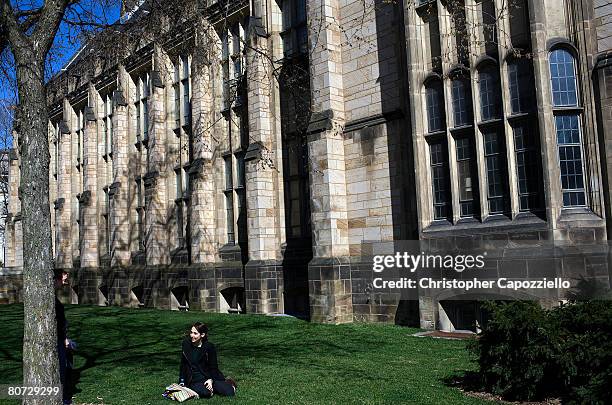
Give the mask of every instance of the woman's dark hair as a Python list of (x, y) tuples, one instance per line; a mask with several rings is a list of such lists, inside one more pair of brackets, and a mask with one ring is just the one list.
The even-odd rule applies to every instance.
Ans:
[(201, 334), (205, 334), (204, 340), (207, 340), (208, 338), (208, 327), (206, 324), (199, 322), (197, 322), (193, 324), (192, 327), (195, 327), (197, 331)]

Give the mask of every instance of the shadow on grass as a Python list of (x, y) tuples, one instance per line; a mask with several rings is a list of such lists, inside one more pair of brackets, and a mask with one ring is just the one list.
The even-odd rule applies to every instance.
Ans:
[(480, 392), (484, 391), (484, 386), (482, 382), (481, 378), (478, 372), (474, 371), (466, 371), (461, 374), (456, 374), (442, 379), (441, 382), (446, 386), (454, 388), (458, 388), (464, 391), (475, 392)]

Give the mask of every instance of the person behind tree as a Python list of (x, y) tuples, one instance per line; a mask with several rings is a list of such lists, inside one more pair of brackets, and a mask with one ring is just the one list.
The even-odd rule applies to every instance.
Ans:
[(218, 368), (217, 355), (215, 347), (212, 343), (208, 342), (208, 326), (200, 322), (195, 322), (191, 328), (190, 335), (185, 337), (182, 343), (182, 350), (179, 375), (179, 383), (197, 392), (200, 398), (208, 398), (212, 397), (214, 393), (226, 396), (231, 396), (235, 395), (236, 389), (236, 385), (234, 381), (230, 379), (226, 380), (223, 374)]
[[(62, 393), (63, 404), (68, 405), (72, 403), (71, 386), (71, 363), (70, 359), (71, 355), (70, 351), (71, 343), (67, 336), (67, 323), (64, 306), (56, 296), (55, 299), (55, 306), (57, 330), (57, 346), (59, 361), (60, 375), (60, 379), (63, 388)], [(62, 270), (56, 270), (54, 273), (55, 288), (58, 290), (68, 283), (68, 273)]]

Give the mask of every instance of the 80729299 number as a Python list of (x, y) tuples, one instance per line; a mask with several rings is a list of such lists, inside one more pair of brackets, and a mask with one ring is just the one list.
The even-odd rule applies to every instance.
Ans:
[(0, 385), (0, 398), (13, 398), (36, 397), (51, 397), (60, 395), (61, 391), (61, 386), (45, 386), (41, 387), (37, 386), (23, 386), (13, 385)]

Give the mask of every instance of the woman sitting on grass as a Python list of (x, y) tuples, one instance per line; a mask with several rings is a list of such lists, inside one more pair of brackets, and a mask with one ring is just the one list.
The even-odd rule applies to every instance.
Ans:
[(181, 385), (185, 385), (196, 392), (202, 398), (210, 398), (215, 393), (226, 396), (231, 396), (235, 395), (236, 389), (236, 385), (234, 381), (230, 379), (226, 380), (218, 367), (216, 350), (213, 344), (208, 342), (208, 326), (200, 322), (197, 322), (192, 325), (190, 336), (185, 338), (182, 344), (182, 352), (180, 368), (179, 381)]

